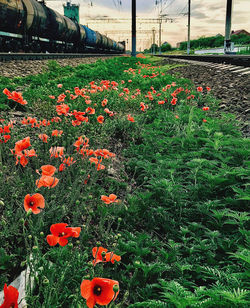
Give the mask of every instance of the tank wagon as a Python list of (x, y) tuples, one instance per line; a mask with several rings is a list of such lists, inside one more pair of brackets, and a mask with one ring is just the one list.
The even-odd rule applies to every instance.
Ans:
[(90, 29), (86, 26), (77, 23), (53, 10), (45, 5), (44, 1), (30, 0), (0, 0), (0, 52), (10, 52), (8, 51), (16, 52), (21, 50), (27, 52), (68, 52), (79, 53), (88, 51), (97, 52), (102, 52), (123, 53), (125, 50), (125, 45), (120, 42), (116, 42), (94, 30)]

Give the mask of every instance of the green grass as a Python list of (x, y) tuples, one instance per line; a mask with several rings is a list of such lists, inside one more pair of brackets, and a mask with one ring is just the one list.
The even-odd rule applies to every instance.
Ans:
[[(61, 122), (37, 128), (21, 125), (18, 121), (11, 130), (11, 138), (8, 142), (0, 144), (0, 200), (1, 228), (0, 288), (9, 283), (29, 264), (34, 278), (34, 287), (27, 286), (27, 300), (30, 307), (87, 307), (80, 293), (81, 280), (103, 277), (119, 281), (120, 291), (118, 298), (108, 307), (247, 307), (249, 302), (249, 221), (247, 210), (249, 199), (249, 139), (243, 138), (233, 115), (218, 112), (217, 103), (209, 91), (197, 92), (190, 80), (174, 78), (166, 73), (171, 66), (158, 67), (159, 59), (139, 59), (144, 66), (138, 64), (138, 59), (124, 57), (76, 67), (62, 67), (51, 61), (47, 71), (40, 75), (11, 79), (0, 77), (0, 94), (5, 87), (12, 91), (20, 88), (29, 104), (22, 106), (7, 99), (4, 93), (0, 95), (1, 118), (7, 119), (1, 126), (7, 125), (8, 112), (14, 109), (24, 111), (40, 120), (56, 117), (56, 100), (50, 99), (49, 95), (67, 94), (64, 103), (69, 105), (71, 111), (84, 111), (89, 106), (95, 109), (95, 114), (89, 116), (89, 122), (72, 127), (73, 116), (60, 115)], [(35, 183), (39, 176), (36, 172), (42, 165), (49, 164), (59, 168), (61, 161), (57, 158), (50, 158), (49, 149), (53, 146), (64, 146), (66, 155), (74, 157), (75, 163), (56, 175), (60, 182), (53, 188), (37, 188)], [(73, 145), (80, 135), (89, 138), (89, 149), (107, 149), (116, 154), (115, 158), (101, 160), (106, 169), (98, 171), (88, 158), (79, 155)], [(46, 240), (51, 225), (60, 222), (68, 223), (71, 227), (81, 227), (80, 237), (71, 239), (65, 247), (58, 246), (50, 247)], [(38, 157), (30, 157), (27, 166), (15, 165), (15, 158), (11, 152), (17, 141), (30, 135), (31, 145), (36, 151)], [(109, 263), (100, 263), (93, 267), (92, 248), (98, 244), (122, 257), (121, 262)], [(23, 202), (25, 195), (37, 193), (42, 194), (46, 201), (45, 209), (36, 215), (25, 212)], [(90, 82), (94, 80), (97, 87), (102, 87), (102, 80), (116, 81), (118, 85), (91, 92)], [(86, 104), (83, 96), (70, 99), (75, 87), (84, 88), (92, 104)], [(107, 196), (112, 193), (116, 194), (120, 202), (107, 205), (101, 200), (101, 195)], [(63, 129), (62, 137), (51, 137), (52, 129)], [(37, 136), (43, 132), (49, 136), (48, 143), (43, 143)], [(178, 100), (176, 106), (170, 103), (174, 91)], [(104, 107), (116, 113), (110, 118), (104, 111)], [(139, 110), (141, 101), (148, 105), (146, 111)], [(103, 125), (97, 122), (99, 114), (105, 117)], [(134, 116), (135, 122), (128, 121), (127, 114)], [(108, 101), (107, 106), (100, 105), (105, 97)], [(210, 106), (210, 111), (203, 111), (202, 106)], [(151, 60), (155, 61), (156, 67), (150, 66)], [(126, 94), (123, 88), (128, 88), (130, 92)], [(61, 89), (56, 86), (60, 83), (64, 85)], [(165, 91), (165, 87), (172, 84), (171, 88)], [(187, 98), (193, 93), (194, 99)], [(148, 96), (149, 91), (152, 95), (152, 100)], [(157, 103), (166, 100), (164, 104)]]

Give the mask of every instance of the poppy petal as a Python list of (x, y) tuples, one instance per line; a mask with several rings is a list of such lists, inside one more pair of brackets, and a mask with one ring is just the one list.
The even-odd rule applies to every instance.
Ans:
[(69, 225), (66, 223), (57, 223), (59, 224), (55, 224), (51, 225), (50, 230), (50, 231), (53, 235), (57, 236), (61, 233), (65, 232), (65, 228)]
[(50, 246), (54, 246), (58, 243), (59, 239), (59, 238), (53, 235), (48, 235), (46, 239), (47, 239), (47, 241)]
[(91, 298), (88, 298), (86, 303), (88, 307), (89, 308), (93, 308), (95, 306), (96, 302), (95, 298), (93, 297), (89, 297)]
[(80, 287), (81, 291), (81, 294), (83, 298), (87, 299), (91, 297), (92, 295), (92, 285), (90, 280), (83, 280)]
[(45, 207), (45, 200), (43, 196), (39, 193), (34, 194), (31, 198), (31, 201), (33, 201), (36, 207), (43, 208)]
[(65, 238), (59, 238), (59, 245), (62, 246), (66, 246), (68, 244), (68, 240)]

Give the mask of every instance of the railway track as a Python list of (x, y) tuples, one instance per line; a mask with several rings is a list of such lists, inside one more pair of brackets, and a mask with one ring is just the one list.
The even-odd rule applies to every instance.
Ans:
[(109, 53), (102, 53), (104, 54), (96, 53), (77, 54), (73, 53), (0, 53), (0, 62), (5, 62), (13, 60), (38, 60), (55, 59), (59, 59), (74, 58), (101, 57), (118, 56), (121, 54)]
[(228, 71), (240, 75), (250, 75), (250, 56), (248, 55), (211, 55), (202, 56), (198, 55), (157, 55), (158, 57), (167, 58), (176, 62), (187, 63), (191, 64), (204, 66), (220, 70)]

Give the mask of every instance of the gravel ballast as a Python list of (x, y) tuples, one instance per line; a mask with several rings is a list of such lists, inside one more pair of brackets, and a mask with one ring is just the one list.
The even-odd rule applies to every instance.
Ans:
[[(53, 61), (51, 60), (12, 60), (7, 62), (0, 62), (0, 75), (2, 76), (11, 78), (16, 77), (24, 77), (28, 75), (31, 75), (43, 73), (47, 69), (48, 65), (48, 61)], [(88, 64), (96, 62), (98, 60), (105, 60), (111, 56), (104, 57), (106, 56), (102, 56), (100, 57), (93, 57), (75, 58), (57, 59), (56, 62), (61, 66), (65, 66), (69, 65), (74, 67), (83, 64)]]

